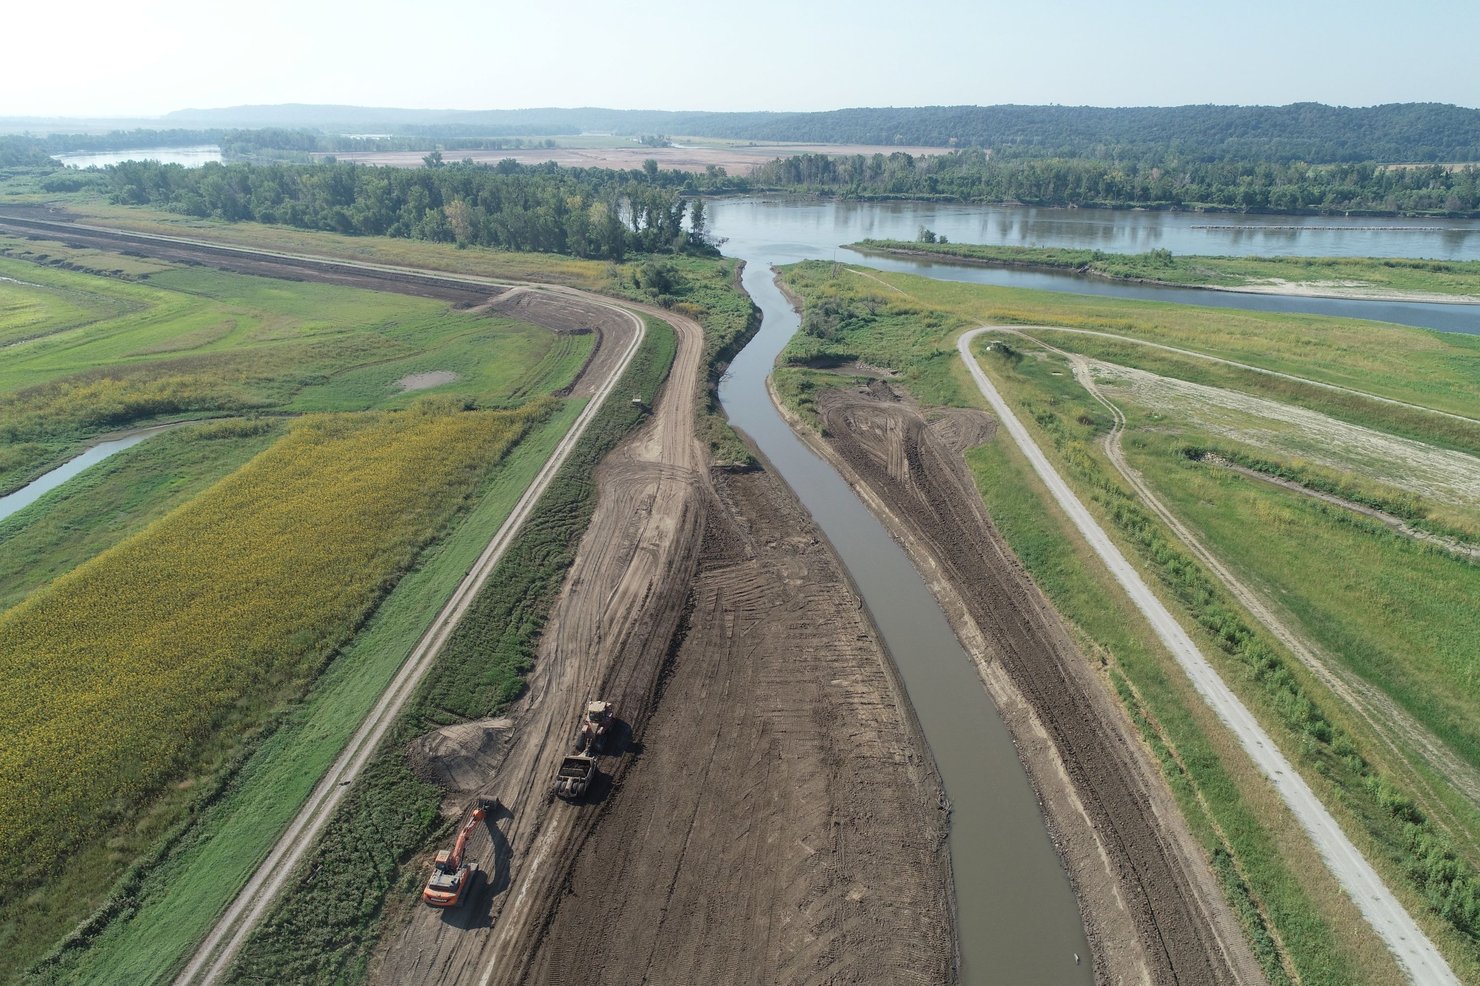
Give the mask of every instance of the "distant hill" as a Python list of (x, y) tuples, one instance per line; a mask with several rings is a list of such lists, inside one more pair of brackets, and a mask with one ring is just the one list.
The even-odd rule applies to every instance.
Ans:
[(1017, 105), (847, 109), (804, 113), (749, 112), (729, 113), (559, 108), (478, 111), (401, 109), (299, 104), (180, 110), (158, 121), (172, 127), (293, 127), (339, 132), (429, 133), (495, 137), (599, 132), (684, 135), (748, 140), (984, 147), (1006, 156), (1119, 158), (1133, 160), (1265, 160), (1273, 162), (1433, 162), (1480, 161), (1480, 110), (1436, 103), (1414, 103), (1355, 108), (1299, 103), (1286, 106), (1195, 106), (1115, 108)]

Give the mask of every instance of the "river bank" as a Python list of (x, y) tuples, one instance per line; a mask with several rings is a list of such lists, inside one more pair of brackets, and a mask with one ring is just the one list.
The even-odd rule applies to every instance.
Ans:
[[(1351, 258), (1242, 258), (1172, 255), (1168, 250), (1136, 255), (1105, 254), (1097, 250), (1062, 250), (1041, 248), (864, 240), (846, 248), (864, 255), (951, 263), (979, 267), (1047, 272), (1112, 282), (1173, 288), (1342, 300), (1458, 305), (1480, 305), (1480, 264), (1465, 262), (1355, 260)], [(1395, 279), (1395, 274), (1434, 285), (1429, 290), (1400, 288), (1381, 283), (1381, 279)], [(1325, 272), (1331, 277), (1295, 280), (1287, 275), (1303, 271)], [(1446, 274), (1454, 284), (1439, 281)]]

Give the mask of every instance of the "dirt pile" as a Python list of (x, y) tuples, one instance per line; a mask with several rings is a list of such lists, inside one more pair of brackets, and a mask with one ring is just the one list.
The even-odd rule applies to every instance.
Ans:
[(496, 774), (507, 753), (513, 719), (500, 717), (447, 726), (417, 738), (410, 744), (408, 754), (413, 772), (422, 780), (438, 785), (450, 792), (473, 794), (479, 793)]

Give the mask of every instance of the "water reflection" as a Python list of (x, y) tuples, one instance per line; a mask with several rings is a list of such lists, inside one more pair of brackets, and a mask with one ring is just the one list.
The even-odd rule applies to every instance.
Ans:
[(1480, 220), (1262, 216), (1152, 211), (987, 206), (945, 203), (821, 201), (775, 197), (714, 199), (709, 214), (717, 234), (752, 243), (798, 240), (825, 248), (870, 237), (913, 239), (922, 225), (957, 242), (1005, 245), (1091, 248), (1134, 253), (1161, 247), (1182, 254), (1288, 254), (1306, 256), (1393, 256), (1480, 261)]
[(948, 280), (1109, 297), (1251, 310), (1318, 314), (1384, 321), (1454, 332), (1480, 333), (1480, 306), (1348, 300), (1234, 293), (1109, 281), (1063, 273), (1002, 269), (864, 256), (841, 248), (864, 238), (914, 239), (922, 225), (957, 242), (1101, 249), (1133, 253), (1161, 247), (1179, 253), (1240, 255), (1277, 254), (1316, 256), (1417, 256), (1426, 255), (1448, 259), (1480, 259), (1480, 221), (1446, 220), (1441, 228), (1434, 220), (1350, 219), (1327, 217), (1215, 217), (1193, 214), (995, 207), (907, 202), (857, 203), (775, 198), (738, 198), (713, 200), (709, 210), (711, 230), (728, 241), (723, 249), (729, 256), (767, 257), (778, 264), (807, 259), (832, 259)]
[(148, 160), (166, 164), (180, 164), (188, 168), (197, 167), (209, 162), (219, 162), (223, 161), (220, 147), (215, 145), (201, 145), (188, 147), (128, 149), (115, 151), (89, 152), (79, 152), (53, 155), (54, 159), (64, 165), (83, 169), (91, 167), (105, 167), (127, 161), (139, 161)]

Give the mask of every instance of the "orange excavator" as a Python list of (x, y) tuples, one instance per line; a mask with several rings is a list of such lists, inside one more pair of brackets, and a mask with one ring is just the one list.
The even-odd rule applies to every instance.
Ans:
[(493, 803), (481, 799), (461, 829), (452, 850), (439, 850), (435, 858), (433, 872), (422, 894), (423, 901), (434, 907), (452, 908), (461, 905), (466, 890), (473, 881), (478, 871), (477, 863), (464, 860), (467, 842), (476, 828), (484, 819)]

